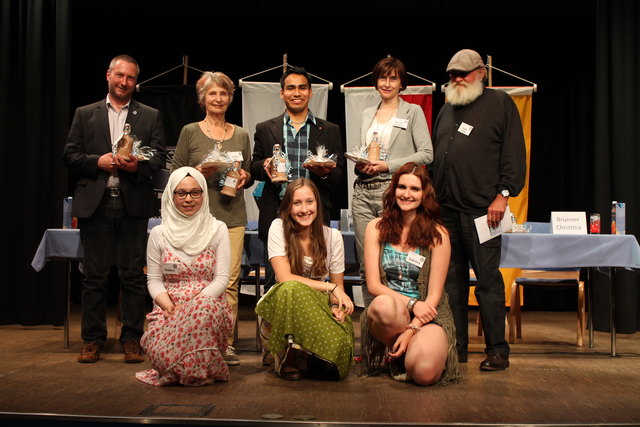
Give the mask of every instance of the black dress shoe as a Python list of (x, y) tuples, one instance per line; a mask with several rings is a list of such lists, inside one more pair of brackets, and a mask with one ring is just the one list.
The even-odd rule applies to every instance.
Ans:
[(498, 371), (506, 369), (509, 365), (509, 361), (507, 355), (495, 353), (496, 354), (489, 354), (486, 359), (481, 362), (480, 366), (480, 370), (487, 371)]
[(466, 345), (462, 345), (458, 343), (456, 346), (456, 348), (458, 355), (458, 359), (459, 363), (467, 363), (468, 355), (468, 346)]

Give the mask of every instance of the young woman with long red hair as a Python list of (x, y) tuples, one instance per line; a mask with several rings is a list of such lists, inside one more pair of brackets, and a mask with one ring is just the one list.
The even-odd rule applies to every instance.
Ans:
[(434, 190), (426, 170), (415, 162), (405, 164), (394, 173), (389, 187), (383, 197), (383, 217), (372, 220), (367, 226), (365, 236), (365, 260), (366, 282), (369, 293), (375, 297), (361, 318), (363, 364), (370, 373), (375, 367), (381, 367), (386, 356), (392, 359), (390, 366), (394, 379), (410, 379), (421, 386), (460, 380), (455, 342), (455, 327), (444, 286), (451, 251), (448, 234), (442, 222)]

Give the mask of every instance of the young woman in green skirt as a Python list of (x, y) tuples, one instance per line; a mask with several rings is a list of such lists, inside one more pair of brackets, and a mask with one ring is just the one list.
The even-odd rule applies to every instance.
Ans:
[(354, 308), (353, 302), (345, 292), (343, 284), (344, 272), (344, 245), (340, 231), (324, 226), (321, 203), (317, 188), (311, 180), (300, 178), (288, 184), (280, 208), (280, 218), (274, 220), (269, 230), (268, 245), (269, 258), (276, 276), (276, 284), (260, 299), (255, 312), (263, 319), (262, 331), (270, 329), (268, 345), (268, 350), (275, 359), (275, 371), (280, 377), (290, 380), (298, 380), (304, 377), (320, 377), (330, 379), (341, 379), (347, 376), (353, 364), (354, 351), (351, 315)]

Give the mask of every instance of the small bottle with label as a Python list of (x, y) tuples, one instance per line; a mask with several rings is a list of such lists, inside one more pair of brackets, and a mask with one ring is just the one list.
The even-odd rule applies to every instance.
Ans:
[(626, 207), (624, 202), (612, 201), (611, 206), (611, 234), (624, 235), (626, 230), (625, 231)]
[(234, 162), (233, 167), (228, 170), (226, 174), (223, 186), (220, 193), (232, 197), (236, 197), (237, 193), (237, 188), (240, 178), (239, 167), (240, 169), (240, 162)]
[(367, 156), (368, 160), (373, 161), (381, 160), (380, 159), (381, 144), (377, 132), (373, 131), (372, 139), (368, 146), (367, 151)]
[(130, 135), (131, 131), (131, 127), (129, 123), (125, 123), (123, 131), (123, 134), (117, 144), (116, 150), (116, 154), (118, 154), (128, 159), (132, 151), (133, 147), (133, 139)]
[(600, 234), (601, 228), (601, 218), (599, 213), (591, 213), (590, 216), (590, 220), (589, 229), (591, 234)]
[(287, 174), (286, 159), (280, 148), (280, 144), (274, 144), (273, 149), (273, 154), (271, 162), (271, 172), (272, 182), (287, 182)]
[(72, 218), (71, 214), (73, 198), (71, 197), (67, 197), (63, 199), (63, 228), (65, 229), (69, 229), (74, 228), (72, 224)]

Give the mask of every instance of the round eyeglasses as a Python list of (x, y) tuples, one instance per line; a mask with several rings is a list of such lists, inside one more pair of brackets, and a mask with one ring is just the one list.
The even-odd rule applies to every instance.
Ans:
[(202, 196), (203, 190), (199, 189), (195, 189), (197, 190), (188, 191), (180, 190), (174, 191), (174, 195), (179, 199), (184, 199), (189, 195), (194, 199), (198, 199)]

